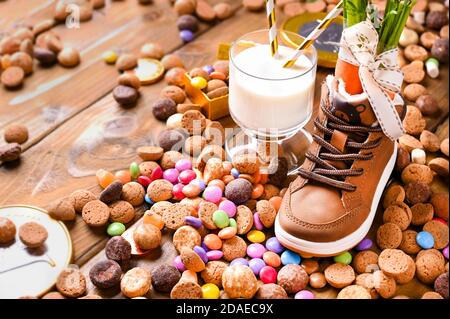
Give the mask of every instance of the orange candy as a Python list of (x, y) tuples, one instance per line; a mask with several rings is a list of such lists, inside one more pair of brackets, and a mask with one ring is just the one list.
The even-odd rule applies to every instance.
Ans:
[(275, 268), (280, 266), (281, 264), (281, 259), (279, 255), (271, 251), (266, 251), (263, 255), (263, 259), (264, 261), (267, 265)]
[(275, 196), (269, 199), (269, 203), (274, 207), (275, 211), (279, 212), (278, 211), (279, 209), (282, 201), (282, 197), (280, 196)]
[(208, 248), (212, 250), (217, 250), (221, 248), (222, 246), (222, 242), (218, 235), (214, 234), (209, 234), (204, 237), (204, 243), (206, 246)]
[(129, 171), (130, 170), (120, 170), (115, 173), (115, 178), (120, 181), (123, 183), (121, 184), (127, 184), (127, 183), (131, 182), (131, 175)]
[(223, 73), (214, 71), (214, 72), (211, 73), (210, 76), (211, 79), (218, 79), (224, 81), (226, 80), (226, 75)]
[(226, 184), (227, 184), (233, 180), (234, 180), (234, 177), (231, 175), (226, 175), (222, 177), (222, 181)]
[(232, 238), (236, 235), (237, 231), (237, 228), (233, 227), (225, 227), (218, 233), (218, 237), (223, 240)]
[(256, 199), (260, 197), (263, 193), (264, 192), (264, 188), (262, 184), (256, 184), (253, 188), (251, 196), (252, 199)]
[(146, 224), (151, 224), (155, 226), (159, 229), (162, 230), (164, 227), (164, 223), (161, 216), (155, 213), (148, 211), (146, 211), (143, 218), (143, 223)]
[(99, 185), (103, 188), (105, 188), (111, 184), (115, 179), (115, 176), (110, 172), (103, 169), (99, 169), (96, 173), (97, 180)]

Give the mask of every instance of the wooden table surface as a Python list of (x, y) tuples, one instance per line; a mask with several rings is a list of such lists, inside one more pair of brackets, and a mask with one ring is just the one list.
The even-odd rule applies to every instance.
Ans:
[[(194, 42), (183, 44), (179, 37), (175, 22), (177, 18), (169, 0), (155, 0), (153, 5), (139, 5), (136, 0), (112, 2), (108, 1), (106, 7), (95, 11), (92, 20), (81, 24), (80, 29), (68, 29), (63, 24), (53, 28), (65, 45), (75, 47), (81, 51), (82, 63), (74, 69), (65, 69), (59, 66), (45, 69), (36, 66), (34, 74), (27, 78), (22, 89), (10, 92), (0, 87), (0, 137), (8, 124), (17, 122), (25, 124), (30, 132), (30, 139), (25, 145), (20, 163), (0, 165), (0, 205), (24, 204), (47, 207), (50, 202), (68, 195), (76, 189), (85, 188), (99, 193), (100, 189), (96, 184), (95, 171), (102, 168), (114, 171), (128, 167), (129, 163), (138, 159), (135, 152), (137, 147), (154, 143), (157, 135), (164, 127), (164, 123), (152, 118), (151, 103), (158, 98), (160, 90), (166, 85), (162, 82), (141, 88), (141, 97), (136, 107), (126, 110), (118, 106), (112, 97), (111, 91), (116, 84), (118, 73), (115, 68), (104, 63), (100, 56), (104, 51), (114, 49), (124, 52), (136, 52), (145, 42), (158, 42), (166, 51), (179, 53), (188, 69), (215, 61), (217, 47), (220, 42), (229, 42), (248, 32), (266, 27), (265, 11), (257, 13), (247, 11), (242, 7), (241, 0), (229, 0), (235, 13), (230, 19), (212, 24), (202, 23)], [(52, 17), (53, 0), (8, 0), (0, 2), (0, 34), (22, 24), (33, 24)], [(68, 223), (74, 246), (73, 262), (81, 266), (101, 251), (107, 240), (105, 229), (90, 229), (78, 215), (76, 222)], [(429, 130), (437, 130), (441, 139), (448, 136), (448, 66), (445, 66), (438, 80), (427, 79), (424, 84), (438, 100), (442, 111), (438, 117), (427, 119)], [(318, 68), (316, 87), (316, 102), (318, 97), (320, 82), (333, 70)], [(448, 181), (438, 181), (432, 187), (448, 190)], [(220, 120), (226, 126), (234, 126), (230, 117)], [(280, 11), (278, 22), (285, 18)]]

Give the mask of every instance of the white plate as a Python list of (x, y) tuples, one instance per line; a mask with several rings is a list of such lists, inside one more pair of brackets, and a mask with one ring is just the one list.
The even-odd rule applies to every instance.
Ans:
[[(68, 230), (64, 224), (53, 219), (48, 215), (46, 211), (36, 207), (16, 205), (0, 207), (0, 216), (8, 218), (15, 223), (17, 231), (15, 240), (12, 244), (6, 245), (0, 245), (0, 299), (6, 299), (17, 298), (23, 296), (40, 296), (50, 290), (55, 283), (57, 277), (61, 271), (69, 265), (72, 255), (72, 243)], [(20, 226), (29, 221), (34, 221), (44, 226), (48, 232), (48, 237), (43, 247), (35, 249), (29, 249), (24, 246), (18, 237), (18, 230)]]

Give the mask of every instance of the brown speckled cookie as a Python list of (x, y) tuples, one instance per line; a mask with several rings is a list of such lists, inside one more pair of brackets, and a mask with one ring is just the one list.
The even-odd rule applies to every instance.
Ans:
[(357, 273), (361, 273), (372, 272), (377, 266), (378, 256), (379, 255), (374, 252), (369, 250), (359, 252), (354, 256), (353, 260), (352, 265), (354, 269)]
[(250, 231), (253, 225), (253, 214), (252, 212), (247, 206), (243, 205), (239, 205), (237, 208), (236, 218), (237, 226), (237, 232), (240, 236), (241, 235), (245, 234)]
[(357, 276), (355, 282), (356, 285), (363, 287), (368, 290), (371, 296), (371, 299), (378, 299), (379, 295), (375, 288), (373, 273), (362, 273)]
[(405, 272), (395, 277), (396, 282), (399, 284), (406, 284), (408, 283), (414, 278), (416, 270), (416, 266), (414, 261), (408, 254), (406, 258), (407, 262), (407, 268)]
[(199, 111), (195, 110), (191, 110), (184, 113), (181, 119), (181, 124), (182, 128), (186, 129), (190, 135), (196, 134), (194, 135), (201, 135), (206, 126), (206, 119), (204, 115)]
[(83, 207), (82, 214), (83, 219), (89, 226), (94, 227), (99, 227), (104, 225), (108, 222), (110, 215), (110, 208), (104, 203), (99, 200), (94, 200), (89, 202)]
[(261, 200), (257, 202), (256, 206), (256, 210), (259, 214), (260, 220), (263, 225), (267, 228), (269, 228), (273, 226), (275, 219), (277, 214), (275, 210), (268, 200)]
[(398, 248), (405, 252), (405, 253), (414, 255), (418, 253), (421, 249), (421, 247), (417, 245), (416, 239), (417, 233), (416, 231), (412, 230), (407, 230), (402, 233), (402, 241), (399, 247)]
[(135, 211), (133, 206), (129, 203), (125, 201), (118, 201), (113, 203), (109, 206), (110, 208), (110, 220), (113, 222), (119, 222), (125, 224), (129, 223), (130, 222), (134, 219), (135, 215)]
[(170, 168), (174, 168), (177, 161), (183, 157), (183, 156), (180, 152), (176, 151), (169, 151), (164, 153), (160, 161), (161, 166), (163, 170), (165, 170)]
[(130, 182), (124, 185), (123, 184), (122, 192), (122, 196), (121, 194), (122, 199), (128, 202), (132, 205), (134, 206), (138, 206), (142, 204), (144, 202), (145, 190), (142, 185), (136, 182)]
[(304, 268), (299, 265), (295, 264), (289, 264), (282, 267), (279, 271), (277, 277), (277, 283), (289, 294), (293, 294), (299, 291), (304, 289), (307, 285), (309, 281), (309, 277), (307, 273)]
[(19, 228), (19, 237), (23, 244), (31, 248), (35, 248), (40, 246), (44, 244), (48, 237), (48, 233), (45, 227), (35, 222), (29, 222), (22, 224)]
[(198, 215), (202, 222), (204, 226), (208, 229), (215, 229), (217, 228), (212, 219), (213, 214), (217, 209), (218, 211), (218, 207), (215, 203), (207, 202), (205, 201), (200, 204), (198, 212)]
[(425, 203), (420, 203), (412, 206), (411, 209), (412, 215), (411, 224), (418, 226), (423, 225), (429, 221), (432, 220), (434, 214), (434, 210), (433, 205), (432, 205), (428, 203), (424, 204)]
[(170, 207), (173, 204), (167, 201), (161, 201), (161, 202), (154, 203), (150, 209), (150, 212), (158, 214), (158, 215), (163, 216), (165, 211), (167, 211)]
[(351, 285), (346, 287), (339, 292), (337, 296), (337, 299), (371, 299), (371, 295), (367, 289), (361, 286), (357, 285)]
[(188, 281), (180, 281), (175, 285), (170, 294), (170, 298), (173, 299), (201, 299), (203, 295), (202, 293), (202, 289), (201, 288), (197, 283)]
[(438, 293), (433, 291), (429, 291), (427, 292), (426, 292), (422, 295), (421, 299), (445, 299)]
[(122, 293), (127, 297), (130, 298), (140, 297), (146, 294), (150, 290), (151, 284), (151, 278), (150, 273), (145, 269), (140, 267), (136, 267), (131, 269), (127, 272), (125, 274), (122, 278), (120, 285)]
[(216, 285), (220, 288), (222, 285), (222, 275), (225, 270), (228, 266), (228, 264), (222, 261), (209, 261), (206, 265), (205, 269), (201, 272), (201, 276), (205, 283), (212, 283)]
[(401, 243), (402, 237), (402, 232), (399, 226), (393, 223), (387, 223), (380, 226), (377, 231), (377, 242), (378, 246), (382, 249), (394, 249), (398, 247)]
[(196, 246), (200, 246), (201, 244), (201, 237), (197, 230), (194, 228), (190, 226), (182, 226), (176, 230), (173, 236), (173, 244), (179, 253), (181, 252), (182, 248), (186, 247), (192, 249)]
[(288, 297), (287, 293), (286, 292), (282, 287), (278, 285), (273, 283), (268, 283), (270, 284), (264, 284), (260, 286), (259, 287), (257, 292), (255, 296), (256, 299), (287, 299)]
[(58, 291), (62, 294), (67, 297), (74, 298), (79, 297), (85, 294), (86, 290), (86, 280), (82, 272), (77, 269), (73, 268), (65, 268), (59, 275), (56, 282), (56, 287)]
[(422, 251), (417, 255), (416, 262), (416, 275), (418, 279), (422, 282), (426, 284), (432, 284), (435, 280), (440, 274), (444, 273), (445, 269), (445, 260), (441, 253), (433, 248), (429, 250)]
[(434, 287), (435, 291), (441, 295), (444, 299), (449, 299), (449, 275), (448, 268), (445, 273), (442, 274), (437, 277), (434, 283)]
[(170, 229), (175, 230), (179, 228), (184, 225), (185, 225), (185, 217), (190, 215), (190, 211), (188, 207), (185, 205), (179, 203), (175, 203), (170, 206), (164, 213), (162, 217), (163, 220), (166, 227)]
[(449, 227), (443, 223), (439, 221), (435, 220), (430, 220), (432, 221), (428, 221), (423, 227), (423, 230), (429, 232), (433, 235), (434, 241), (434, 248), (437, 249), (442, 249), (444, 248), (448, 245), (449, 241)]
[(398, 277), (408, 272), (410, 266), (409, 261), (410, 263), (410, 257), (402, 251), (397, 249), (384, 249), (380, 254), (378, 260), (378, 264), (381, 270), (387, 275), (392, 277), (396, 279)]
[(96, 196), (90, 191), (82, 189), (75, 191), (69, 196), (69, 197), (73, 204), (74, 208), (77, 213), (81, 213), (84, 206), (86, 204), (91, 201), (96, 199)]
[(389, 276), (388, 276), (380, 270), (373, 272), (373, 278), (375, 286), (374, 286), (376, 290), (380, 296), (386, 299), (388, 298), (392, 298), (395, 294), (397, 286), (396, 283), (395, 279)]
[(73, 204), (73, 199), (69, 198), (63, 198), (63, 199), (55, 201), (56, 202), (51, 203), (47, 209), (48, 212), (50, 216), (54, 219), (64, 221), (70, 221), (75, 219), (76, 217), (76, 213)]
[(139, 164), (139, 169), (140, 175), (145, 175), (143, 176), (151, 177), (152, 172), (158, 167), (159, 167), (158, 163), (157, 163), (153, 161), (145, 161)]
[(8, 218), (0, 217), (0, 244), (6, 244), (12, 242), (15, 237), (16, 231), (16, 227), (14, 223), (9, 219)]
[(342, 288), (351, 285), (355, 279), (355, 274), (353, 269), (351, 266), (340, 263), (334, 263), (326, 268), (324, 273), (327, 281), (330, 285), (336, 288)]
[(246, 242), (242, 238), (238, 236), (234, 236), (234, 237), (223, 241), (222, 249), (223, 255), (224, 253), (223, 258), (227, 261), (231, 262), (234, 259), (242, 257), (242, 258), (246, 256), (246, 252), (247, 246)]
[(55, 291), (52, 291), (45, 294), (45, 295), (40, 298), (42, 299), (66, 299), (66, 297), (59, 292)]
[(403, 202), (405, 198), (405, 192), (404, 188), (400, 185), (396, 184), (391, 184), (386, 190), (383, 195), (383, 208), (386, 208), (385, 209), (389, 206), (397, 202)]
[(205, 268), (205, 264), (201, 258), (196, 252), (191, 249), (187, 247), (183, 247), (180, 254), (181, 260), (186, 268), (187, 269), (196, 272), (200, 272), (204, 270)]
[(402, 231), (407, 229), (410, 224), (412, 217), (412, 213), (410, 209), (407, 205), (402, 202), (397, 202), (387, 207), (384, 212), (383, 217), (383, 223), (393, 223), (397, 225)]
[(172, 198), (172, 194), (173, 184), (166, 180), (162, 179), (159, 179), (152, 182), (151, 182), (147, 189), (147, 194), (150, 199), (154, 202), (166, 201)]
[(429, 184), (432, 182), (433, 178), (433, 174), (431, 170), (428, 166), (414, 163), (410, 164), (403, 170), (401, 175), (402, 181), (406, 184), (413, 182), (420, 182), (424, 183)]

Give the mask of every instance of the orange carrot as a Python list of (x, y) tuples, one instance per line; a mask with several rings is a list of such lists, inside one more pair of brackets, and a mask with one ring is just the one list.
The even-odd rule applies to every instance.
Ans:
[(337, 79), (341, 78), (344, 82), (347, 93), (354, 95), (362, 93), (363, 89), (360, 81), (358, 73), (359, 67), (346, 62), (338, 58), (335, 70), (335, 76)]

